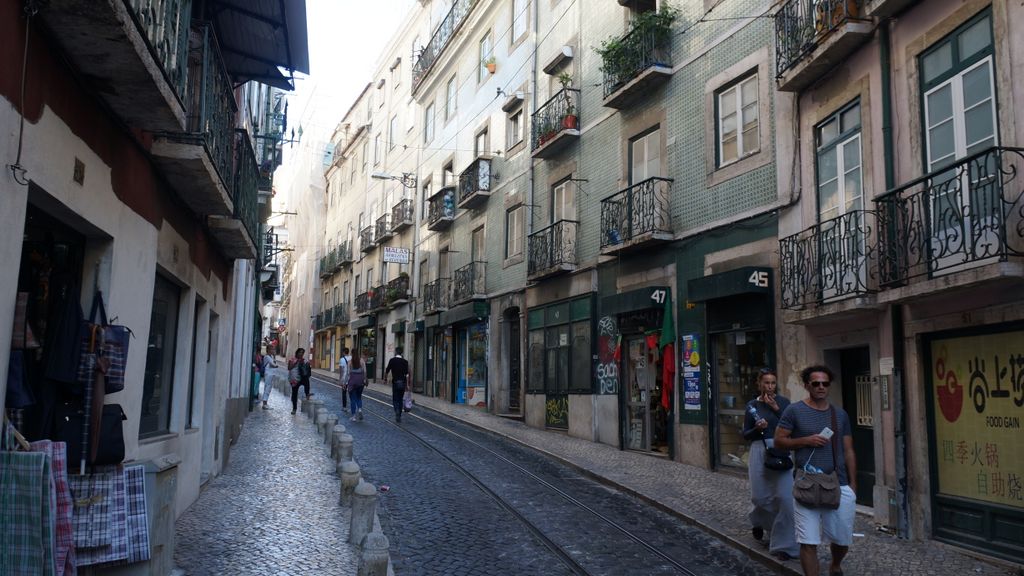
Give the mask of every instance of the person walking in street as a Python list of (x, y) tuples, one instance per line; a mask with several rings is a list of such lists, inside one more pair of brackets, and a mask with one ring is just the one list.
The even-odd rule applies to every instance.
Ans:
[[(788, 398), (777, 394), (777, 376), (774, 370), (765, 367), (758, 371), (757, 383), (759, 395), (747, 403), (743, 435), (750, 443), (748, 470), (753, 508), (749, 513), (754, 539), (769, 544), (769, 552), (782, 561), (796, 558), (799, 553), (794, 530), (792, 486), (793, 478), (790, 470), (766, 468), (766, 455), (773, 446), (775, 430), (782, 412), (791, 404)], [(770, 531), (769, 542), (762, 541), (766, 530)], [(779, 451), (772, 455), (791, 457), (787, 451), (783, 456)]]
[(366, 381), (366, 373), (359, 356), (358, 349), (354, 350), (350, 359), (347, 379), (347, 383), (349, 391), (352, 416), (350, 421), (363, 421), (362, 404), (362, 396)]
[(842, 576), (841, 562), (848, 552), (852, 540), (856, 501), (856, 463), (850, 419), (845, 411), (829, 403), (828, 393), (835, 374), (825, 365), (812, 365), (801, 371), (801, 377), (808, 396), (803, 401), (790, 404), (783, 412), (775, 431), (775, 446), (780, 449), (796, 451), (796, 467), (811, 475), (822, 476), (835, 472), (839, 486), (839, 508), (809, 507), (799, 501), (800, 495), (795, 493), (794, 512), (796, 538), (800, 546), (800, 560), (805, 576), (819, 576), (817, 552), (822, 532), (830, 542), (831, 559), (828, 576)]
[(395, 413), (395, 419), (400, 424), (403, 410), (403, 401), (408, 381), (409, 371), (409, 362), (402, 357), (403, 349), (399, 346), (396, 350), (395, 356), (390, 359), (385, 370), (385, 381), (390, 373), (392, 386), (393, 406)]
[(270, 394), (271, 386), (269, 381), (265, 375), (269, 367), (277, 368), (278, 366), (272, 355), (268, 353), (264, 353), (260, 359), (259, 370), (260, 377), (262, 381), (263, 389), (261, 398), (262, 400), (262, 409), (267, 410), (271, 408), (268, 405), (268, 399)]
[(295, 356), (289, 360), (288, 366), (289, 374), (289, 380), (292, 390), (291, 398), (293, 409), (291, 413), (295, 415), (298, 405), (298, 394), (300, 385), (304, 387), (307, 400), (313, 395), (310, 391), (310, 386), (311, 368), (308, 362), (304, 358), (305, 349), (299, 348), (295, 351)]
[[(349, 354), (349, 348), (346, 347), (342, 349), (342, 354), (338, 361), (339, 377), (339, 384), (342, 390), (342, 403), (343, 413), (348, 407), (348, 399), (350, 395), (348, 384), (350, 368), (351, 358)], [(355, 410), (353, 406), (352, 415), (355, 416)]]

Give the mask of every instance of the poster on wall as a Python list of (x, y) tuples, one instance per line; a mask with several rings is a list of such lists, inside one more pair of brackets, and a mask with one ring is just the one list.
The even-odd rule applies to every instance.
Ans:
[(700, 376), (700, 368), (701, 358), (699, 344), (699, 336), (695, 334), (684, 334), (682, 339), (680, 360), (683, 378), (683, 404), (684, 410), (694, 410), (699, 411), (701, 407)]
[(1024, 409), (1024, 331), (1006, 331), (981, 335), (936, 339), (931, 341), (929, 366), (933, 408), (938, 491), (943, 494), (1024, 508), (1024, 451), (1020, 447)]

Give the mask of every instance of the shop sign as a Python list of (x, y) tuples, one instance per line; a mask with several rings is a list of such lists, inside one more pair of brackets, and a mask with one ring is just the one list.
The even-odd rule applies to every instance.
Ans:
[(1024, 419), (1024, 331), (1018, 331), (931, 340), (929, 365), (935, 428), (936, 465), (938, 472), (938, 491), (943, 494), (1024, 508), (1024, 451), (1019, 447)]
[(699, 336), (695, 334), (686, 334), (682, 336), (681, 355), (680, 360), (683, 378), (683, 404), (684, 410), (694, 410), (698, 411), (701, 409), (700, 370), (701, 357), (699, 343)]
[(385, 246), (383, 254), (383, 262), (388, 263), (409, 264), (410, 258), (410, 249), (405, 248)]

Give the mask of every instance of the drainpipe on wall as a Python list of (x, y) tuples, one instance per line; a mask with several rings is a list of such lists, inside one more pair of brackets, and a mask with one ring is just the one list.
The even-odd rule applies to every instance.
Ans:
[[(893, 349), (893, 393), (896, 485), (896, 523), (897, 535), (902, 538), (910, 538), (908, 515), (906, 433), (906, 414), (904, 392), (904, 371), (905, 359), (903, 321), (903, 312), (901, 304), (893, 304), (891, 308), (891, 333)], [(885, 186), (887, 191), (895, 187), (895, 175), (892, 130), (891, 45), (890, 28), (891, 20), (885, 20), (879, 25), (880, 60), (882, 103), (882, 134)]]

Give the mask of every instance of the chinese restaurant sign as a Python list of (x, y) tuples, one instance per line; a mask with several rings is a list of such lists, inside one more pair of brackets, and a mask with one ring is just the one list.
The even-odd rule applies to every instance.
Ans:
[(1024, 416), (1024, 332), (1017, 331), (932, 340), (930, 369), (933, 394), (938, 482), (938, 491), (943, 494), (1024, 508), (1024, 452), (1021, 448)]

